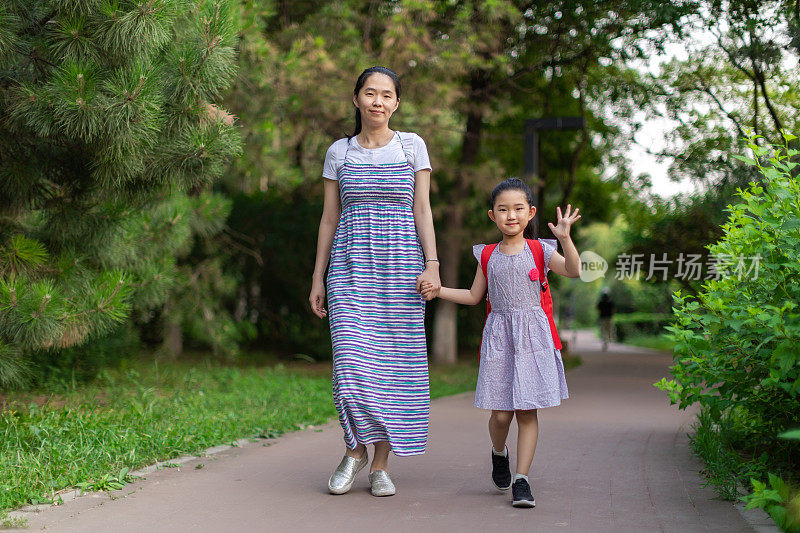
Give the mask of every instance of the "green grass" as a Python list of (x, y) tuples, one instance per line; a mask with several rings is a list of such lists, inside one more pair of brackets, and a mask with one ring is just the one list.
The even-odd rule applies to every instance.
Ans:
[(675, 342), (667, 337), (663, 334), (659, 335), (640, 335), (628, 337), (624, 340), (624, 344), (640, 347), (672, 352), (674, 348)]
[(28, 526), (28, 519), (19, 517), (9, 517), (4, 511), (0, 511), (0, 529), (26, 529)]
[(474, 390), (477, 382), (478, 364), (477, 360), (469, 362), (460, 362), (456, 365), (446, 366), (430, 365), (430, 387), (431, 399), (456, 394), (463, 392)]
[[(0, 510), (12, 509), (24, 504), (52, 502), (56, 492), (67, 487), (80, 487), (89, 490), (107, 490), (116, 488), (131, 480), (128, 472), (156, 462), (188, 454), (197, 454), (210, 447), (248, 437), (272, 437), (311, 425), (323, 424), (337, 415), (331, 397), (330, 364), (298, 365), (262, 367), (228, 367), (182, 363), (159, 364), (141, 363), (126, 370), (106, 371), (92, 384), (45, 393), (41, 391), (0, 397)], [(475, 385), (477, 370), (475, 363), (460, 363), (454, 367), (431, 367), (431, 397), (437, 397), (472, 390)]]

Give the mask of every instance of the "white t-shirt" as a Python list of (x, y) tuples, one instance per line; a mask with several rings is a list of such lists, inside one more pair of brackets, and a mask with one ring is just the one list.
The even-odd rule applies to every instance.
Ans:
[(364, 148), (359, 145), (355, 136), (349, 139), (343, 138), (335, 141), (327, 150), (322, 174), (324, 178), (338, 180), (338, 172), (344, 162), (346, 152), (349, 161), (358, 164), (395, 164), (401, 162), (409, 161), (413, 168), (414, 172), (425, 169), (432, 170), (426, 145), (423, 139), (415, 133), (399, 132), (384, 146), (373, 149)]

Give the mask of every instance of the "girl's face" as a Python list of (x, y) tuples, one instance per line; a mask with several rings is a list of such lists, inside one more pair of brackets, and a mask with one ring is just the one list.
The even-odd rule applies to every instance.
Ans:
[(492, 209), (488, 211), (488, 215), (496, 224), (498, 228), (504, 235), (511, 236), (515, 236), (523, 232), (528, 223), (535, 216), (536, 208), (529, 205), (527, 197), (523, 191), (515, 190), (507, 190), (500, 193), (496, 198), (495, 203)]
[(368, 77), (360, 90), (353, 98), (353, 102), (360, 112), (363, 125), (378, 126), (388, 124), (390, 118), (400, 105), (397, 97), (393, 80), (387, 75), (380, 73), (374, 73)]

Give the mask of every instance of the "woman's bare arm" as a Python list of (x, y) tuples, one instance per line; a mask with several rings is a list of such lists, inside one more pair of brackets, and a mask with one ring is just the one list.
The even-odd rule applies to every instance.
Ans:
[(427, 282), (438, 288), (440, 286), (439, 261), (426, 261), (430, 259), (438, 259), (432, 212), (430, 201), (430, 187), (431, 175), (430, 170), (424, 169), (415, 172), (415, 180), (414, 203), (413, 208), (415, 224), (422, 248), (424, 256), (426, 260), (423, 273), (417, 279), (417, 291), (421, 292), (422, 283)]
[(341, 210), (338, 181), (329, 179), (323, 179), (324, 185), (324, 205), (319, 227), (315, 265), (314, 272), (312, 276), (312, 288), (309, 300), (313, 312), (320, 318), (327, 316), (327, 311), (324, 307), (325, 289), (323, 277), (329, 261), (334, 237), (339, 221)]

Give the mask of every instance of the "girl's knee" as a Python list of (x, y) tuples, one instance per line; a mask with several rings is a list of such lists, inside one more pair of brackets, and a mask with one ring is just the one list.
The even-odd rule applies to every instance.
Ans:
[(501, 423), (499, 424), (509, 425), (513, 419), (514, 415), (514, 411), (505, 411), (493, 410), (490, 418), (490, 422)]
[(536, 408), (531, 410), (518, 410), (515, 412), (517, 419), (518, 423), (532, 422), (537, 420), (537, 412)]

